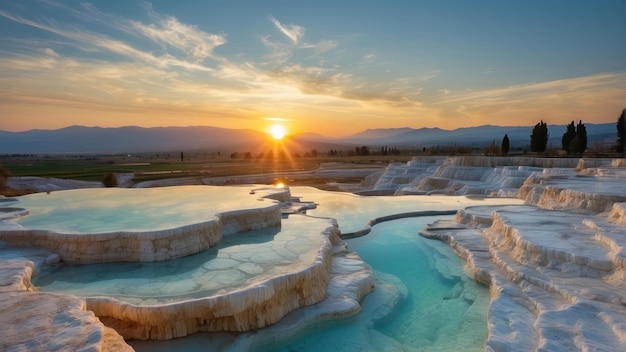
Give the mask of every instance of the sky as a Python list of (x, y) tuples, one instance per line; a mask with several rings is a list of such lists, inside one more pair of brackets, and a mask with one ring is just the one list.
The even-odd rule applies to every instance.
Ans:
[(111, 127), (130, 126), (209, 126), (266, 131), (274, 124), (282, 124), (289, 134), (309, 132), (334, 137), (345, 136), (371, 128), (436, 127), (447, 129), (484, 125), (531, 126), (544, 119), (548, 124), (563, 124), (582, 119), (586, 123), (615, 122), (626, 105), (626, 13), (624, 0), (431, 0), (329, 0), (274, 0), (120, 1), (0, 0), (0, 130), (56, 129), (72, 125)]

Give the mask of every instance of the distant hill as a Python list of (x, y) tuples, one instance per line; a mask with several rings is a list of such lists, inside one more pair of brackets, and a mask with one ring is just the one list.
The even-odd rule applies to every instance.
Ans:
[[(445, 130), (437, 128), (405, 129), (386, 129), (368, 130), (342, 139), (343, 142), (360, 145), (377, 146), (386, 145), (400, 147), (404, 146), (421, 147), (458, 145), (479, 146), (485, 145), (494, 141), (498, 146), (506, 133), (509, 138), (511, 147), (525, 147), (529, 145), (533, 126), (501, 126), (485, 125), (475, 127), (461, 128), (453, 130)], [(615, 143), (617, 137), (615, 123), (597, 124), (586, 123), (589, 147), (595, 143), (605, 143), (610, 144)], [(560, 148), (562, 135), (566, 130), (566, 125), (548, 125), (549, 137), (549, 145)]]
[(15, 153), (78, 153), (121, 152), (126, 153), (137, 152), (183, 150), (202, 148), (217, 149), (227, 146), (245, 146), (259, 144), (267, 140), (267, 134), (252, 130), (240, 130), (201, 126), (187, 127), (167, 127), (145, 128), (131, 126), (127, 127), (113, 128), (72, 126), (56, 130), (33, 130), (22, 132), (14, 132), (0, 131), (0, 154)]
[(404, 128), (377, 129), (368, 129), (362, 132), (353, 135), (348, 139), (355, 140), (361, 140), (382, 139), (393, 138), (397, 136), (401, 135), (405, 133), (409, 133), (416, 130), (406, 127)]
[[(0, 131), (0, 154), (82, 153), (128, 153), (188, 150), (192, 149), (219, 150), (228, 153), (235, 151), (244, 152), (248, 151), (255, 152), (262, 148), (268, 148), (268, 135), (259, 131), (244, 129), (229, 129), (204, 126), (143, 128), (134, 126), (114, 128), (71, 126), (56, 130), (33, 130), (21, 132)], [(508, 134), (511, 147), (528, 147), (533, 126), (520, 126), (512, 127), (487, 125), (483, 126), (446, 130), (435, 128), (422, 128), (418, 129), (406, 128), (371, 129), (343, 138), (331, 138), (311, 133), (307, 133), (292, 137), (289, 141), (295, 152), (302, 152), (316, 149), (323, 152), (332, 149), (347, 149), (362, 145), (374, 147), (378, 146), (411, 147), (416, 148), (454, 145), (483, 146), (494, 141), (499, 146), (504, 134)], [(615, 123), (605, 124), (586, 124), (588, 136), (588, 146), (598, 143), (614, 144), (616, 139)], [(548, 125), (550, 135), (549, 144), (560, 149), (562, 135), (566, 130), (566, 125)]]

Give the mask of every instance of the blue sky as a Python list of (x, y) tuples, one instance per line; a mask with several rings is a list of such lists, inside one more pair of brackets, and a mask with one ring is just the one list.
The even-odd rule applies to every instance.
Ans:
[(552, 125), (577, 120), (600, 123), (616, 121), (626, 104), (626, 14), (623, 1), (595, 0), (545, 1), (442, 1), (90, 1), (0, 1), (0, 130), (54, 129), (70, 125), (103, 126), (184, 126), (201, 125), (265, 130), (279, 121), (292, 133), (315, 132), (331, 136), (348, 135), (368, 128), (421, 127), (455, 128), (486, 124), (507, 125), (533, 125), (542, 119)]

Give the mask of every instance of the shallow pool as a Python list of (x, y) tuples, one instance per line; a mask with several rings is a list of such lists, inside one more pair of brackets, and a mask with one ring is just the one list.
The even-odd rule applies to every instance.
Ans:
[[(295, 332), (291, 338), (253, 345), (252, 351), (311, 352), (346, 351), (450, 351), (482, 351), (487, 334), (487, 306), (489, 302), (489, 289), (473, 281), (464, 271), (465, 264), (446, 244), (419, 237), (417, 231), (440, 217), (422, 217), (396, 220), (376, 225), (369, 235), (347, 241), (349, 246), (371, 265), (376, 272), (379, 288), (364, 298), (362, 311), (356, 316), (317, 324), (303, 331)], [(254, 339), (255, 332), (234, 334), (226, 333), (198, 333), (183, 338), (166, 341), (129, 341), (137, 351), (238, 351), (237, 339), (246, 338)], [(389, 298), (389, 288), (382, 285), (394, 287), (403, 297), (389, 315), (380, 318), (380, 310)]]
[(113, 297), (121, 301), (143, 306), (158, 305), (231, 292), (274, 277), (306, 268), (315, 260), (318, 251), (325, 241), (318, 229), (330, 226), (327, 220), (308, 217), (300, 215), (295, 215), (287, 219), (283, 219), (281, 226), (240, 233), (224, 237), (218, 245), (196, 254), (171, 260), (156, 262), (121, 262), (79, 265), (68, 265), (46, 266), (33, 279), (33, 284), (43, 291), (78, 295), (83, 297), (104, 296)]
[(431, 216), (396, 220), (376, 225), (369, 235), (348, 241), (350, 247), (376, 271), (377, 279), (395, 285), (401, 285), (406, 294), (389, 317), (374, 321), (372, 315), (376, 313), (367, 306), (374, 303), (369, 298), (376, 299), (374, 295), (365, 297), (363, 312), (354, 318), (318, 326), (307, 334), (283, 345), (259, 346), (258, 350), (289, 351), (362, 351), (379, 350), (383, 345), (390, 350), (450, 351), (459, 350), (467, 351), (484, 349), (484, 342), (487, 336), (487, 306), (489, 302), (489, 292), (487, 287), (478, 284), (463, 272), (464, 264), (446, 244), (421, 238), (416, 231), (435, 220)]
[[(362, 312), (352, 317), (319, 324), (296, 333), (287, 340), (258, 343), (254, 348), (259, 351), (367, 351), (374, 350), (421, 351), (482, 350), (487, 333), (486, 317), (489, 294), (488, 289), (477, 284), (464, 272), (465, 264), (446, 244), (421, 238), (416, 232), (438, 219), (451, 217), (438, 216), (400, 219), (379, 224), (366, 236), (347, 241), (350, 248), (375, 269), (379, 287), (363, 299)], [(206, 251), (197, 255), (160, 263), (117, 263), (95, 266), (66, 267), (55, 272), (41, 273), (34, 281), (45, 291), (71, 293), (87, 296), (102, 294), (117, 296), (131, 302), (150, 305), (151, 301), (166, 301), (184, 296), (190, 298), (247, 285), (252, 277), (280, 274), (280, 266), (289, 267), (295, 265), (294, 259), (320, 246), (314, 240), (318, 232), (303, 236), (303, 230), (320, 228), (309, 223), (320, 219), (294, 216), (284, 221), (281, 230), (256, 231), (238, 238), (236, 243), (229, 243), (227, 239), (216, 249)], [(75, 219), (67, 218), (58, 226), (68, 226), (91, 219), (84, 202), (95, 202), (100, 208), (120, 209), (109, 213), (110, 218), (94, 219), (97, 223), (124, 230), (138, 226), (143, 229), (175, 226), (183, 218), (185, 223), (210, 216), (221, 209), (246, 208), (259, 204), (258, 195), (250, 195), (250, 187), (220, 187), (188, 186), (165, 189), (146, 189), (144, 193), (125, 192), (121, 200), (116, 191), (100, 190), (100, 197), (83, 202), (80, 191), (72, 191), (57, 199), (54, 194), (20, 200), (20, 207), (47, 209), (55, 220), (54, 208), (59, 207), (76, 214)], [(327, 192), (308, 187), (291, 187), (291, 194), (303, 200), (317, 203), (318, 207), (306, 213), (315, 217), (336, 218), (342, 233), (358, 231), (372, 218), (401, 213), (434, 210), (455, 210), (474, 205), (519, 204), (519, 199), (476, 199), (442, 196), (362, 197), (344, 193)], [(170, 341), (130, 341), (137, 351), (175, 351), (238, 350), (236, 340), (256, 335), (254, 331), (247, 333), (199, 333)], [(276, 247), (286, 233), (291, 236), (286, 242), (299, 240), (310, 235), (313, 245), (298, 253), (288, 250), (287, 257), (271, 255), (277, 261), (262, 262), (271, 257), (266, 254), (280, 252)], [(390, 296), (399, 300), (394, 309), (380, 314)], [(153, 210), (135, 216), (134, 209), (148, 207)], [(244, 263), (239, 259), (255, 256), (263, 259)], [(208, 286), (203, 288), (196, 278), (202, 278)], [(33, 221), (30, 215), (19, 221)]]
[(469, 206), (486, 205), (520, 204), (524, 202), (517, 199), (456, 196), (420, 195), (394, 196), (360, 196), (348, 193), (321, 191), (312, 187), (289, 187), (293, 196), (300, 197), (302, 201), (311, 201), (318, 204), (317, 208), (306, 212), (310, 215), (337, 219), (340, 230), (344, 233), (354, 232), (362, 229), (370, 219), (395, 214), (422, 211), (438, 211), (463, 209)]
[(46, 229), (61, 233), (77, 234), (88, 233), (100, 233), (122, 231), (154, 231), (174, 228), (190, 224), (203, 222), (213, 219), (216, 213), (238, 209), (252, 209), (266, 207), (271, 204), (271, 200), (259, 201), (262, 194), (250, 194), (251, 187), (178, 186), (172, 187), (126, 189), (122, 188), (82, 189), (33, 194), (20, 197), (11, 206), (26, 208), (31, 214), (17, 219), (20, 225), (30, 229)]

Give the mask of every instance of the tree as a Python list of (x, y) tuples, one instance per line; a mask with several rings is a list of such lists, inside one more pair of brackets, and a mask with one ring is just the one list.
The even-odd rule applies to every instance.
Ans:
[(617, 145), (617, 152), (620, 153), (624, 154), (626, 151), (625, 149), (626, 145), (626, 109), (624, 109), (621, 114), (617, 122), (616, 129), (617, 127), (617, 134), (618, 138)]
[(367, 146), (357, 147), (359, 146), (355, 147), (355, 155), (360, 155), (365, 156), (370, 154), (369, 148)]
[(573, 152), (570, 148), (570, 145), (576, 136), (576, 127), (574, 123), (574, 121), (572, 121), (567, 127), (567, 131), (563, 134), (562, 141), (562, 149), (567, 152), (568, 156), (569, 155)]
[(539, 153), (545, 152), (549, 135), (547, 125), (541, 119), (541, 123), (537, 123), (533, 129), (531, 136), (530, 147), (531, 151)]
[(507, 155), (508, 155), (510, 144), (508, 134), (505, 134), (502, 141), (501, 148), (502, 155), (506, 156)]
[(585, 151), (587, 146), (587, 134), (585, 125), (583, 124), (581, 120), (579, 120), (579, 122), (576, 128), (576, 135), (575, 152), (582, 155)]

